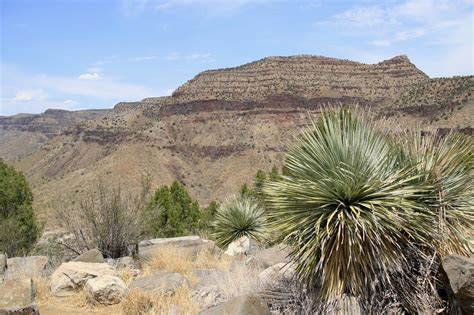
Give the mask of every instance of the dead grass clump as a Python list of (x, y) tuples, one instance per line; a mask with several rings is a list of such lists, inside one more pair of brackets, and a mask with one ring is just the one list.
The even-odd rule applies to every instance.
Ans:
[(153, 307), (156, 298), (152, 295), (141, 290), (137, 289), (133, 289), (121, 303), (121, 310), (124, 315), (145, 315), (150, 314), (150, 312)]
[(36, 297), (35, 295), (36, 300), (40, 303), (46, 303), (50, 302), (53, 298), (50, 291), (49, 287), (49, 283), (48, 279), (44, 277), (39, 277), (41, 278), (35, 278), (34, 281), (36, 292)]
[(129, 268), (127, 268), (120, 270), (118, 273), (118, 277), (122, 279), (125, 283), (127, 286), (134, 280), (136, 276), (134, 272)]
[(159, 295), (150, 293), (137, 289), (132, 290), (126, 298), (121, 302), (121, 310), (123, 315), (140, 315), (171, 314), (169, 313), (178, 314), (197, 314), (199, 310), (197, 303), (192, 298), (191, 292), (187, 286), (182, 286), (175, 291), (172, 295), (165, 294)]
[(263, 288), (258, 276), (261, 270), (257, 268), (252, 268), (248, 266), (241, 262), (241, 264), (236, 265), (232, 270), (219, 280), (218, 284), (218, 288), (221, 293), (228, 299), (239, 296), (244, 295), (251, 293), (260, 292), (262, 288)]
[(193, 270), (200, 269), (212, 269), (226, 271), (230, 269), (232, 258), (222, 255), (216, 255), (211, 252), (206, 250), (198, 253), (196, 256), (186, 251), (171, 247), (165, 247), (156, 251), (149, 260), (145, 262), (143, 270), (143, 275), (148, 275), (158, 270), (166, 270), (166, 271), (179, 273), (186, 277), (191, 281), (193, 281)]

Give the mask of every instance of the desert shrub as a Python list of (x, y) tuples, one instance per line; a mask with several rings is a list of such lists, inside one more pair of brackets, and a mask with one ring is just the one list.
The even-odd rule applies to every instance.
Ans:
[(36, 241), (40, 233), (40, 228), (35, 216), (32, 206), (33, 197), (27, 181), (23, 174), (17, 171), (12, 167), (0, 160), (0, 252), (5, 252), (10, 256), (24, 255), (30, 250)]
[(436, 222), (436, 226), (432, 227), (437, 231), (439, 238), (437, 240), (437, 249), (442, 255), (457, 254), (469, 256), (473, 252), (468, 238), (474, 225), (474, 143), (472, 137), (453, 133), (443, 137), (435, 133), (422, 135), (421, 131), (414, 131), (402, 142), (401, 163), (415, 167), (418, 174), (420, 173), (419, 184), (430, 187), (421, 198), (422, 202), (429, 208)]
[(149, 235), (156, 237), (171, 237), (196, 234), (204, 223), (203, 220), (203, 215), (197, 202), (190, 197), (184, 186), (175, 181), (170, 187), (166, 186), (159, 188), (154, 194), (147, 208), (147, 213), (148, 217), (146, 230)]
[(411, 295), (422, 295), (421, 288), (408, 282), (399, 291), (394, 285), (396, 279), (408, 279), (414, 271), (410, 266), (418, 261), (427, 261), (425, 253), (434, 251), (431, 241), (437, 237), (433, 227), (436, 219), (419, 197), (429, 193), (431, 187), (420, 184), (422, 177), (415, 166), (400, 162), (399, 151), (391, 139), (381, 132), (382, 128), (363, 115), (357, 115), (346, 109), (323, 111), (321, 118), (313, 123), (312, 128), (300, 136), (294, 148), (288, 151), (284, 174), (280, 180), (268, 182), (263, 189), (269, 206), (269, 218), (273, 223), (274, 229), (283, 233), (285, 242), (292, 248), (291, 259), (295, 265), (297, 278), (310, 287), (318, 289), (320, 299), (328, 300), (346, 293), (355, 296), (368, 296), (369, 287), (376, 283), (379, 287), (392, 288), (395, 292), (395, 299), (409, 309), (416, 303), (410, 304)]
[(267, 237), (267, 222), (265, 210), (257, 200), (251, 197), (233, 197), (223, 202), (218, 209), (212, 226), (212, 230), (211, 234), (218, 244), (218, 245), (222, 247), (226, 246), (233, 241), (243, 236), (247, 236), (259, 242), (265, 241)]
[(57, 240), (56, 242), (77, 254), (93, 248), (98, 248), (107, 257), (116, 258), (132, 254), (134, 245), (138, 242), (143, 232), (143, 227), (145, 220), (145, 210), (149, 196), (149, 186), (148, 181), (144, 180), (141, 190), (138, 194), (129, 193), (125, 194), (119, 186), (113, 187), (106, 187), (100, 180), (89, 193), (87, 198), (79, 202), (78, 208), (71, 211), (60, 209), (56, 214), (56, 221), (69, 232), (72, 237), (65, 237)]

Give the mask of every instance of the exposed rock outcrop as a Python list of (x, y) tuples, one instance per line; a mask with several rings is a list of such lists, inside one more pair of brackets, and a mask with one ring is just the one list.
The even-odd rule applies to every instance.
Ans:
[(114, 276), (115, 272), (109, 264), (105, 263), (95, 263), (73, 262), (68, 262), (60, 265), (51, 276), (50, 287), (52, 294), (56, 296), (65, 296), (73, 294), (75, 290), (82, 289), (87, 280), (106, 275)]
[(464, 314), (474, 314), (474, 258), (470, 258), (457, 255), (446, 257), (442, 262), (442, 268), (448, 279), (449, 283), (449, 287), (457, 302)]
[(90, 299), (101, 304), (110, 305), (119, 303), (128, 291), (126, 284), (119, 278), (115, 276), (107, 275), (103, 275), (88, 280), (85, 285), (85, 289)]

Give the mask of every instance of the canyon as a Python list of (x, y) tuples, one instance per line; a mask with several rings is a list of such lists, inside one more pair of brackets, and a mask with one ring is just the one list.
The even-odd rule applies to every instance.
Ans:
[(154, 188), (178, 180), (186, 186), (192, 196), (204, 204), (214, 200), (221, 200), (237, 192), (240, 185), (250, 181), (258, 169), (270, 170), (273, 165), (281, 166), (284, 161), (285, 153), (294, 143), (295, 137), (311, 124), (311, 117), (316, 117), (322, 108), (333, 106), (355, 106), (374, 115), (378, 119), (385, 118), (401, 129), (419, 127), (426, 131), (439, 129), (446, 132), (453, 129), (472, 135), (474, 116), (474, 76), (430, 79), (405, 56), (400, 56), (375, 64), (368, 64), (325, 57), (304, 55), (287, 57), (269, 57), (234, 68), (204, 71), (182, 85), (167, 97), (151, 97), (135, 102), (117, 104), (113, 109), (62, 113), (62, 119), (54, 119), (55, 111), (48, 110), (43, 114), (34, 116), (0, 117), (0, 155), (26, 174), (33, 188), (37, 213), (50, 229), (54, 224), (53, 209), (61, 208), (74, 209), (81, 198), (93, 192), (94, 183), (100, 180), (109, 185), (119, 185), (127, 191), (134, 192), (139, 188), (144, 177), (149, 177)]

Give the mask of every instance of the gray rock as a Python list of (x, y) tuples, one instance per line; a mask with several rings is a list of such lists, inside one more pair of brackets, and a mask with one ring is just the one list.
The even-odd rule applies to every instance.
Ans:
[(153, 245), (162, 246), (192, 246), (197, 245), (203, 243), (203, 239), (198, 236), (182, 236), (184, 237), (164, 238), (152, 239), (139, 242), (139, 247), (144, 247)]
[(230, 256), (237, 256), (255, 254), (258, 249), (258, 244), (252, 239), (246, 236), (242, 236), (242, 237), (236, 240), (229, 244), (225, 253), (226, 254)]
[(288, 256), (290, 252), (288, 248), (281, 246), (274, 246), (274, 247), (258, 250), (256, 252), (253, 256), (255, 263), (259, 265), (264, 268), (267, 268), (274, 265), (281, 263), (285, 263), (289, 262)]
[(181, 286), (187, 283), (186, 279), (179, 273), (175, 273), (163, 271), (159, 271), (154, 274), (137, 279), (130, 283), (129, 288), (134, 290), (135, 288), (154, 293), (161, 294), (168, 294), (172, 293)]
[(198, 279), (197, 283), (193, 286), (197, 288), (215, 285), (219, 284), (226, 277), (228, 277), (229, 273), (224, 271), (219, 270), (205, 269), (197, 269), (199, 270), (194, 270), (193, 273), (197, 278)]
[(267, 268), (261, 272), (258, 277), (262, 284), (267, 286), (281, 280), (290, 280), (294, 277), (295, 269), (291, 265), (284, 263), (280, 263)]
[(229, 301), (200, 312), (199, 315), (222, 315), (226, 314), (231, 315), (272, 315), (268, 307), (264, 301), (260, 297), (252, 296), (240, 296)]
[(90, 299), (97, 302), (101, 304), (110, 305), (119, 303), (126, 294), (128, 290), (126, 284), (119, 278), (115, 276), (108, 275), (105, 275), (90, 279), (86, 282), (85, 289), (89, 298)]
[(19, 257), (9, 258), (7, 261), (7, 266), (6, 279), (28, 279), (37, 277), (41, 277), (46, 272), (46, 268), (48, 264), (48, 257), (44, 256), (29, 256), (25, 257)]
[(7, 266), (7, 260), (8, 258), (6, 254), (0, 253), (0, 277), (2, 280), (6, 272)]
[(40, 314), (34, 302), (35, 296), (35, 289), (33, 281), (30, 279), (19, 279), (15, 280), (9, 280), (4, 282), (0, 287), (0, 315), (15, 314)]
[(216, 246), (214, 242), (208, 240), (204, 240), (196, 236), (191, 236), (187, 237), (179, 237), (173, 238), (157, 239), (145, 241), (140, 242), (139, 253), (139, 260), (145, 260), (150, 259), (153, 254), (161, 249), (166, 248), (172, 248), (177, 251), (181, 255), (185, 255), (195, 257), (200, 253), (206, 251), (216, 254), (220, 254), (221, 250)]
[(206, 286), (193, 291), (192, 297), (199, 305), (200, 309), (207, 309), (213, 307), (226, 301), (225, 294), (219, 290), (219, 289), (215, 284), (210, 286)]
[(51, 277), (50, 284), (50, 288), (53, 295), (58, 296), (67, 296), (73, 294), (77, 289), (81, 289), (89, 279), (90, 279), (105, 275), (110, 275), (114, 276), (115, 272), (109, 264), (105, 263), (96, 263), (74, 262), (68, 262), (60, 265), (54, 272)]
[(97, 263), (104, 263), (105, 261), (103, 256), (101, 252), (97, 249), (92, 249), (90, 250), (85, 252), (73, 259), (72, 261), (77, 262)]
[(446, 257), (442, 262), (442, 267), (446, 275), (449, 282), (449, 289), (454, 296), (458, 305), (465, 314), (474, 314), (474, 258), (470, 258), (457, 255)]

